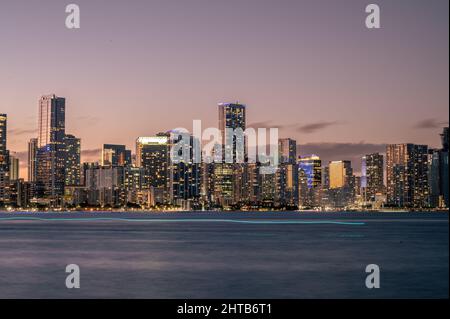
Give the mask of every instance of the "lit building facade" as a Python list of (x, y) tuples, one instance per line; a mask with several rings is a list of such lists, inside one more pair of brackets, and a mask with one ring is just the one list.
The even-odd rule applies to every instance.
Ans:
[(15, 181), (19, 179), (20, 169), (20, 165), (19, 158), (18, 158), (14, 156), (10, 156), (10, 161), (9, 159), (10, 165), (10, 182)]
[(164, 202), (169, 200), (168, 195), (169, 179), (168, 170), (170, 162), (170, 146), (169, 135), (166, 133), (161, 133), (156, 136), (148, 137), (139, 137), (136, 141), (136, 166), (144, 168), (145, 174), (144, 178), (146, 186), (158, 189), (164, 193)]
[(169, 131), (169, 142), (171, 147), (176, 144), (177, 148), (173, 147), (173, 152), (178, 151), (179, 160), (175, 160), (170, 157), (169, 159), (168, 174), (168, 182), (169, 202), (172, 204), (187, 210), (198, 208), (200, 204), (201, 186), (202, 179), (201, 176), (202, 167), (200, 163), (194, 163), (192, 159), (194, 158), (194, 145), (198, 143), (193, 136), (185, 132)]
[(404, 144), (388, 144), (386, 150), (386, 168), (387, 190), (387, 203), (392, 206), (401, 207), (425, 207), (429, 206), (428, 163), (428, 148), (426, 145)]
[(37, 168), (36, 170), (37, 164), (37, 159), (38, 139), (36, 138), (31, 138), (29, 142), (28, 143), (28, 181), (31, 182), (36, 182), (37, 176)]
[(374, 200), (376, 194), (380, 194), (384, 192), (384, 155), (377, 153), (367, 154), (364, 158), (365, 165), (365, 169), (364, 173), (365, 179), (363, 186), (365, 194), (368, 200)]
[(301, 157), (300, 157), (298, 161), (299, 165), (299, 171), (300, 205), (302, 206), (313, 207), (320, 206), (320, 190), (322, 183), (322, 162), (319, 156), (313, 154)]
[(351, 161), (331, 161), (329, 164), (329, 188), (332, 189), (337, 188), (341, 188), (349, 185), (350, 181), (353, 171), (351, 167)]
[(67, 134), (64, 139), (65, 143), (66, 154), (65, 173), (65, 185), (74, 185), (72, 186), (80, 185), (81, 181), (81, 164), (80, 160), (81, 152), (81, 142), (80, 138), (76, 138), (75, 136)]
[(10, 163), (9, 152), (7, 149), (7, 114), (0, 114), (0, 204), (4, 204), (9, 201), (10, 171)]
[(57, 205), (61, 203), (62, 196), (64, 195), (66, 154), (65, 147), (65, 99), (54, 95), (42, 96), (39, 102), (38, 142), (38, 146), (36, 158), (37, 163), (36, 172), (37, 193), (39, 197), (42, 197), (48, 200), (50, 204)]
[[(218, 116), (219, 120), (218, 124), (222, 139), (222, 163), (213, 163), (214, 177), (214, 197), (216, 204), (225, 208), (229, 207), (242, 199), (241, 189), (244, 178), (242, 175), (243, 169), (242, 170), (243, 163), (236, 163), (236, 158), (246, 158), (246, 146), (245, 139), (240, 141), (237, 139), (236, 135), (231, 135), (230, 132), (238, 130), (244, 132), (246, 128), (246, 106), (238, 103), (218, 103)], [(225, 163), (225, 157), (227, 153), (232, 155), (233, 163)], [(228, 138), (233, 140), (227, 141), (227, 131), (229, 135)]]

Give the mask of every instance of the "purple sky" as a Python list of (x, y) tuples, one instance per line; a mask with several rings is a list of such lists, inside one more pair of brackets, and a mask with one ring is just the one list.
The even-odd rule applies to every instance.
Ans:
[[(134, 151), (134, 142), (137, 136), (150, 135), (176, 127), (192, 128), (192, 119), (202, 119), (205, 127), (217, 124), (217, 103), (223, 101), (239, 101), (248, 105), (248, 123), (281, 127), (281, 135), (295, 137), (300, 145), (308, 144), (299, 153), (349, 147), (349, 158), (360, 152), (378, 149), (382, 143), (413, 142), (438, 146), (441, 127), (448, 122), (449, 77), (448, 0), (363, 1), (359, 0), (324, 1), (316, 0), (238, 0), (83, 1), (72, 0), (81, 7), (81, 30), (65, 29), (65, 1), (33, 1), (17, 0), (0, 2), (0, 112), (9, 114), (9, 134), (8, 147), (24, 160), (28, 139), (36, 135), (37, 123), (37, 102), (40, 95), (54, 93), (67, 98), (67, 132), (81, 137), (84, 159), (95, 159), (102, 143), (124, 143)], [(365, 29), (365, 5), (376, 2), (381, 8), (381, 30)], [(326, 159), (344, 159), (345, 154), (331, 155)]]

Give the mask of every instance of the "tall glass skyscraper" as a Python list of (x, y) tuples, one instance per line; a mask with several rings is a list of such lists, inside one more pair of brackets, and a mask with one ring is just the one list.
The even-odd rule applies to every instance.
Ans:
[(38, 143), (37, 156), (37, 174), (36, 178), (37, 182), (37, 192), (38, 196), (48, 199), (51, 204), (59, 204), (64, 193), (65, 177), (65, 163), (66, 159), (65, 142), (65, 98), (58, 97), (55, 95), (47, 95), (41, 97), (39, 101)]
[(442, 198), (443, 203), (447, 208), (450, 207), (449, 198), (449, 127), (445, 127), (441, 135), (442, 143), (442, 149), (440, 153), (440, 191)]
[(139, 137), (136, 141), (136, 166), (144, 168), (144, 177), (145, 185), (152, 187), (164, 193), (164, 196), (167, 200), (168, 190), (168, 169), (170, 157), (170, 146), (168, 133), (160, 133), (155, 136), (147, 137)]
[(304, 156), (299, 159), (299, 169), (303, 170), (305, 174), (307, 181), (307, 188), (313, 188), (317, 187), (321, 185), (322, 175), (322, 163), (320, 157), (313, 154), (311, 155)]
[(29, 142), (28, 143), (28, 181), (31, 182), (36, 182), (37, 177), (37, 167), (36, 169), (37, 158), (36, 160), (38, 145), (38, 139), (36, 138), (31, 138)]
[(369, 198), (374, 198), (376, 193), (383, 193), (384, 183), (384, 158), (382, 154), (376, 153), (371, 154), (367, 154), (364, 158), (365, 158), (365, 176), (366, 178), (365, 183), (366, 193)]
[(5, 114), (0, 114), (0, 166), (4, 161), (4, 157), (7, 153), (7, 115)]
[(297, 159), (297, 149), (296, 140), (289, 138), (281, 138), (283, 139), (279, 139), (278, 145), (279, 155), (279, 163), (286, 163), (295, 164)]
[(81, 165), (80, 161), (81, 153), (81, 139), (77, 138), (73, 135), (67, 134), (64, 139), (65, 143), (66, 152), (65, 175), (65, 185), (70, 186), (68, 185), (75, 186), (81, 184)]
[(387, 186), (387, 201), (389, 205), (401, 207), (425, 207), (429, 205), (428, 166), (428, 148), (426, 145), (404, 144), (388, 144), (386, 150), (386, 164)]
[(14, 156), (10, 156), (9, 162), (10, 164), (10, 181), (17, 181), (19, 178), (20, 167), (19, 162), (19, 158), (18, 158)]
[[(222, 137), (223, 152), (223, 156), (225, 156), (225, 152), (232, 152), (234, 161), (236, 159), (237, 153), (241, 151), (238, 147), (237, 149), (238, 142), (235, 136), (233, 136), (233, 140), (227, 145), (226, 133), (227, 129), (232, 130), (240, 129), (245, 132), (246, 126), (246, 106), (242, 104), (236, 103), (218, 103), (219, 119), (219, 129), (221, 133)], [(240, 154), (245, 157), (245, 146), (244, 146), (244, 154)], [(241, 141), (243, 146), (246, 145), (244, 141)]]
[[(217, 204), (223, 207), (228, 207), (237, 202), (241, 201), (241, 191), (243, 187), (242, 182), (244, 179), (240, 172), (243, 172), (242, 167), (242, 163), (238, 164), (236, 162), (237, 158), (245, 159), (246, 155), (246, 144), (244, 139), (239, 141), (235, 135), (227, 144), (227, 131), (236, 130), (240, 129), (243, 133), (246, 128), (246, 106), (238, 103), (218, 103), (218, 123), (222, 136), (222, 153), (223, 159), (222, 163), (214, 163), (214, 198)], [(232, 154), (233, 163), (225, 163), (225, 154)], [(238, 147), (240, 144), (242, 148)]]
[(7, 149), (7, 114), (0, 114), (0, 203), (4, 203), (8, 201), (8, 192), (10, 179), (9, 178), (9, 152)]
[(341, 188), (347, 186), (349, 186), (351, 177), (352, 177), (353, 171), (351, 167), (351, 161), (331, 161), (329, 164), (329, 174), (330, 184), (329, 186), (331, 189), (336, 188)]
[(201, 181), (201, 164), (192, 162), (195, 139), (190, 133), (171, 130), (173, 131), (168, 132), (170, 144), (179, 146), (178, 154), (181, 158), (179, 160), (175, 161), (171, 158), (169, 162), (168, 172), (169, 186), (169, 199), (171, 203), (181, 207), (184, 209), (191, 209), (199, 205)]

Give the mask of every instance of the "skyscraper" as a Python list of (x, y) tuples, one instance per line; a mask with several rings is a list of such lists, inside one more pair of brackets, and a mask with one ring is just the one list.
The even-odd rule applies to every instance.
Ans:
[(298, 164), (296, 163), (294, 157), (294, 162), (289, 163), (280, 163), (276, 173), (277, 181), (277, 191), (276, 202), (282, 206), (292, 207), (298, 206), (299, 186), (299, 174)]
[(5, 114), (0, 114), (0, 165), (3, 165), (5, 162), (5, 158), (7, 154), (7, 115)]
[(330, 189), (336, 188), (340, 188), (349, 185), (350, 180), (353, 173), (351, 166), (351, 161), (331, 161), (329, 164), (329, 176), (330, 186), (329, 184)]
[(168, 173), (168, 169), (170, 157), (170, 148), (169, 137), (167, 133), (160, 133), (155, 136), (147, 137), (139, 137), (136, 141), (136, 167), (143, 167), (145, 171), (145, 183), (148, 187), (152, 187), (164, 192), (164, 196), (168, 201), (168, 188), (169, 184)]
[(440, 205), (441, 194), (440, 169), (441, 169), (440, 164), (441, 150), (433, 149), (429, 149), (428, 158), (428, 173), (429, 195), (429, 203), (431, 207), (439, 207)]
[(319, 156), (313, 154), (305, 156), (299, 158), (299, 169), (303, 170), (307, 179), (307, 184), (308, 188), (313, 188), (317, 187), (321, 185), (322, 175), (322, 162)]
[(19, 164), (19, 160), (18, 158), (14, 156), (10, 156), (10, 181), (17, 181), (19, 178), (19, 171), (20, 167)]
[(441, 135), (442, 141), (442, 149), (440, 153), (440, 165), (439, 163), (440, 168), (439, 172), (440, 176), (440, 193), (443, 203), (447, 208), (450, 207), (449, 198), (449, 127), (445, 127)]
[(9, 171), (10, 171), (9, 166), (9, 152), (7, 149), (7, 114), (0, 114), (0, 203), (8, 202), (9, 192), (9, 184), (10, 180)]
[[(242, 168), (243, 163), (236, 163), (238, 159), (244, 160), (246, 156), (246, 145), (243, 133), (240, 140), (238, 135), (232, 135), (233, 132), (244, 132), (246, 128), (246, 106), (238, 103), (218, 103), (219, 129), (222, 136), (222, 153), (223, 159), (222, 163), (214, 163), (214, 197), (218, 205), (225, 207), (229, 207), (238, 201), (242, 200), (241, 191), (243, 187), (242, 182), (246, 179), (241, 175), (244, 171)], [(225, 163), (226, 154), (231, 154), (230, 158), (233, 159), (232, 163)]]
[(112, 207), (118, 206), (124, 204), (121, 197), (124, 183), (124, 167), (118, 166), (101, 166), (96, 163), (83, 163), (84, 177), (84, 182), (87, 193), (87, 202), (91, 205), (98, 205), (103, 206), (108, 205)]
[(36, 160), (38, 145), (38, 139), (36, 138), (31, 138), (29, 142), (28, 143), (28, 181), (31, 182), (36, 182), (37, 168), (36, 170), (37, 160)]
[(278, 145), (279, 155), (279, 163), (288, 163), (292, 164), (296, 163), (297, 157), (297, 149), (296, 140), (294, 140), (290, 138), (282, 138), (284, 139), (279, 139)]
[(387, 186), (387, 201), (389, 205), (400, 207), (424, 207), (428, 206), (429, 197), (428, 176), (428, 148), (426, 145), (404, 144), (388, 144), (386, 151), (386, 164)]
[(276, 204), (283, 206), (287, 206), (291, 207), (298, 206), (298, 175), (297, 152), (296, 140), (289, 138), (283, 138), (278, 140), (278, 150), (279, 164), (276, 173), (276, 198), (275, 196)]
[(322, 162), (319, 156), (313, 154), (301, 157), (300, 157), (298, 161), (299, 165), (298, 170), (299, 170), (300, 196), (300, 201), (302, 206), (319, 206), (320, 203), (319, 196), (320, 187), (322, 183)]
[(365, 188), (367, 199), (374, 199), (377, 193), (382, 193), (384, 188), (384, 156), (378, 153), (374, 153), (372, 154), (368, 154), (364, 157), (365, 159), (365, 178), (366, 176), (365, 184)]
[(81, 181), (81, 165), (80, 161), (81, 149), (81, 142), (80, 138), (77, 138), (73, 135), (67, 134), (64, 139), (65, 143), (66, 154), (65, 173), (65, 185), (69, 186), (69, 185), (73, 186), (80, 185)]
[(353, 174), (353, 170), (351, 166), (351, 161), (331, 161), (328, 166), (329, 182), (329, 188), (327, 191), (328, 202), (334, 207), (345, 207), (353, 203), (355, 194), (355, 179)]
[[(222, 137), (223, 153), (224, 158), (226, 152), (232, 152), (234, 161), (238, 155), (245, 157), (245, 142), (244, 140), (240, 141), (237, 140), (236, 136), (233, 136), (233, 139), (227, 142), (230, 145), (226, 145), (227, 139), (227, 131), (236, 130), (240, 129), (245, 132), (246, 126), (246, 106), (242, 104), (236, 103), (218, 103), (219, 119), (219, 129), (221, 133)], [(239, 143), (237, 142), (241, 142), (244, 149), (239, 149)], [(242, 150), (244, 154), (239, 154)]]
[(449, 127), (445, 127), (444, 126), (443, 131), (440, 135), (441, 136), (442, 150), (448, 152), (449, 150)]
[(449, 132), (448, 127), (445, 127), (441, 135), (442, 149), (435, 149), (429, 150), (428, 159), (428, 174), (429, 178), (428, 180), (430, 193), (429, 195), (431, 207), (449, 207), (449, 173), (448, 169), (449, 165), (448, 158), (448, 144)]
[[(171, 204), (176, 205), (187, 210), (194, 208), (198, 208), (201, 190), (201, 163), (193, 163), (193, 151), (195, 138), (187, 132), (171, 131), (169, 132), (169, 139), (171, 147), (176, 144), (179, 148), (180, 159), (176, 161), (169, 157), (168, 176), (168, 182), (169, 200)], [(184, 157), (182, 155), (188, 155)]]
[(64, 137), (65, 139), (65, 99), (54, 95), (49, 95), (40, 97), (39, 104), (38, 141), (37, 158), (37, 174), (36, 178), (37, 182), (37, 193), (39, 197), (46, 198), (52, 204), (59, 204), (64, 193), (65, 177), (65, 163), (66, 157)]

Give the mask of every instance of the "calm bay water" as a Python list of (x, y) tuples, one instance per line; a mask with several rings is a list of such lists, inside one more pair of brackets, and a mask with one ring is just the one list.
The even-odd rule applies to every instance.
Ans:
[[(436, 213), (249, 213), (197, 213), (33, 213), (0, 213), (0, 298), (449, 298), (449, 233), (448, 214)], [(367, 289), (365, 285), (365, 267), (369, 264), (378, 264), (381, 270), (381, 289)], [(65, 266), (76, 263), (81, 269), (81, 289), (67, 289), (65, 285)]]

